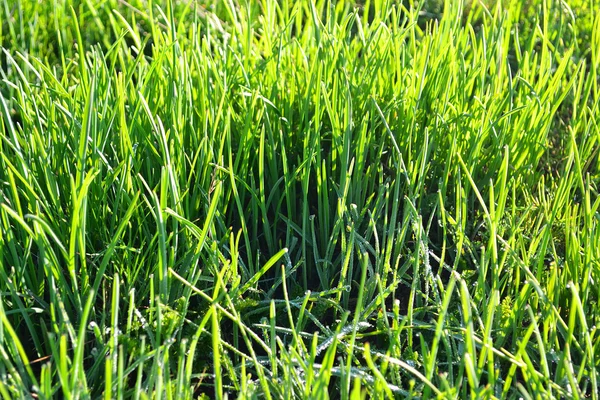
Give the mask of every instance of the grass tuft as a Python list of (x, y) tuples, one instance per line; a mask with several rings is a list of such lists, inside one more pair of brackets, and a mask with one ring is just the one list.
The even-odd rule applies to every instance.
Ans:
[(599, 8), (595, 1), (397, 2), (371, 0), (352, 2), (305, 1), (53, 0), (0, 0), (0, 397), (5, 398), (286, 398), (598, 398), (600, 241)]

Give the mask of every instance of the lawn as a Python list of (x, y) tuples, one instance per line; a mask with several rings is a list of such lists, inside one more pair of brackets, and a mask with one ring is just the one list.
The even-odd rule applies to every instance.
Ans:
[(338, 398), (599, 398), (600, 362), (600, 0), (365, 1), (287, 0), (0, 0), (0, 397), (45, 399)]

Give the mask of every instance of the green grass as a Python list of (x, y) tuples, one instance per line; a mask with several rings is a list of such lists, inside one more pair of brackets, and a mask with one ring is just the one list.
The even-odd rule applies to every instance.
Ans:
[(600, 4), (596, 1), (510, 1), (401, 3), (381, 0), (331, 3), (327, 1), (25, 0), (0, 0), (0, 397), (5, 398), (289, 398), (599, 398), (600, 336), (600, 155)]

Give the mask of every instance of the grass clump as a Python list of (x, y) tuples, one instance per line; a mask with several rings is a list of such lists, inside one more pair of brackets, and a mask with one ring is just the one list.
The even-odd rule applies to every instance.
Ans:
[[(482, 397), (598, 398), (600, 239), (598, 84), (600, 18), (592, 2), (501, 2), (453, 3), (285, 1), (240, 2), (75, 0), (1, 2), (0, 167), (0, 395), (5, 398), (183, 398), (239, 396), (243, 398)], [(583, 18), (571, 9), (590, 11)]]

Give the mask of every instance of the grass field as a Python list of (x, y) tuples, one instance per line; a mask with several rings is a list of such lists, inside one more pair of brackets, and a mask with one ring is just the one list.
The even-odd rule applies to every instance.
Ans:
[(386, 1), (194, 0), (0, 0), (0, 396), (4, 399), (31, 398), (93, 399), (280, 398), (600, 398), (600, 324), (600, 5), (597, 0), (426, 1), (419, 3)]

